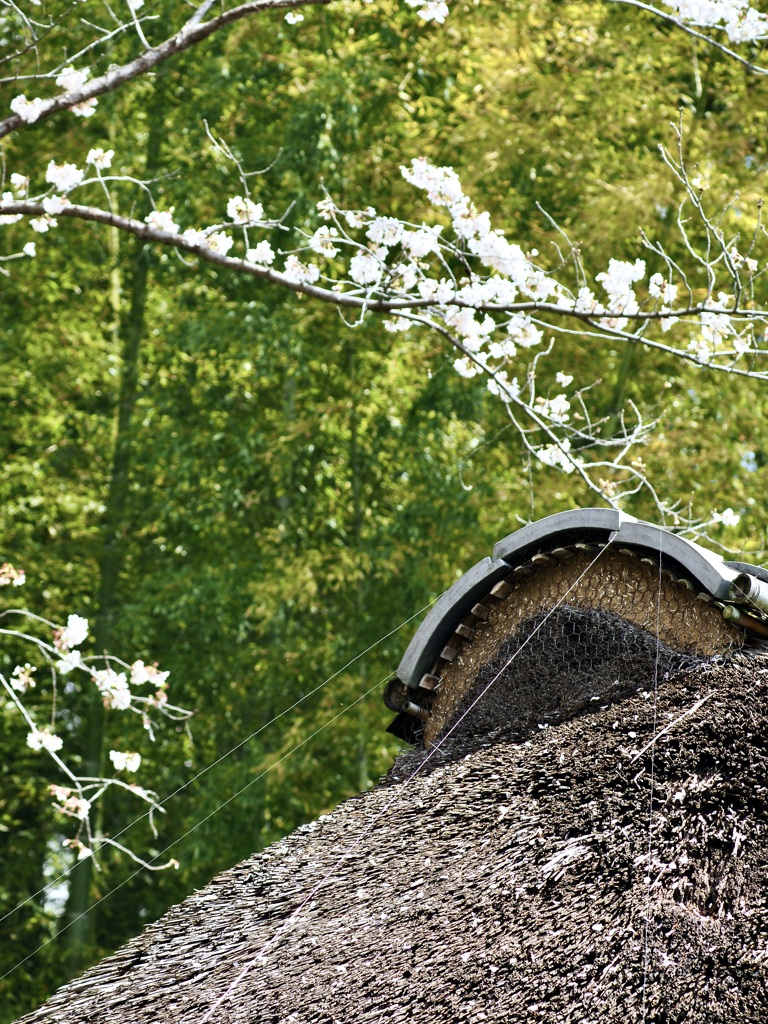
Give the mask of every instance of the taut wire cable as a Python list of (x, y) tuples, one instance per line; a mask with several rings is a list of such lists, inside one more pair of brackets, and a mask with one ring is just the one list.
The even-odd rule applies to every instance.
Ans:
[[(648, 815), (648, 836), (646, 874), (646, 893), (643, 938), (643, 974), (642, 997), (642, 1020), (644, 1024), (646, 1020), (648, 967), (649, 959), (649, 927), (650, 923), (651, 883), (654, 787), (655, 781), (655, 754), (656, 744), (654, 739), (651, 750), (650, 779)], [(662, 587), (661, 536), (659, 536), (657, 605), (656, 606), (656, 653), (653, 684), (653, 717), (652, 736), (656, 738), (657, 726), (659, 661), (660, 657), (660, 612)]]
[(248, 960), (243, 968), (227, 988), (211, 1005), (200, 1020), (198, 1024), (207, 1024), (213, 1014), (223, 1002), (231, 997), (256, 963), (263, 958), (269, 948), (284, 930), (292, 924), (325, 884), (338, 870), (343, 863), (357, 848), (365, 837), (370, 834), (377, 823), (403, 796), (408, 786), (419, 774), (455, 730), (542, 628), (550, 617), (563, 603), (568, 595), (591, 570), (611, 544), (611, 540), (600, 548), (596, 556), (547, 613), (542, 620), (478, 694), (437, 743), (433, 745), (421, 762), (399, 787), (395, 794), (372, 818), (354, 841), (334, 863), (327, 873), (317, 882), (295, 910), (275, 931), (271, 937), (252, 958)]
[[(317, 686), (300, 697), (294, 703), (277, 714), (271, 719), (229, 749), (216, 760), (202, 769), (193, 777), (185, 782), (156, 805), (160, 809), (176, 796), (250, 741), (309, 698), (318, 692), (352, 665), (433, 605), (440, 598), (435, 598), (397, 626), (354, 657)], [(0, 916), (0, 923), (27, 904), (31, 902), (68, 876), (74, 868), (76, 862), (37, 891)], [(154, 811), (147, 811), (132, 820), (111, 838), (118, 839), (138, 823), (148, 817)]]

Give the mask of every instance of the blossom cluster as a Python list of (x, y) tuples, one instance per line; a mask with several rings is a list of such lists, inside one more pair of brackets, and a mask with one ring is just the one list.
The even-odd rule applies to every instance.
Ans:
[(712, 517), (712, 521), (723, 525), (727, 527), (736, 527), (740, 521), (741, 516), (729, 507), (721, 512), (715, 512)]
[(71, 651), (82, 643), (88, 637), (89, 625), (88, 620), (81, 616), (74, 614), (68, 616), (67, 625), (54, 631), (54, 645), (58, 651), (65, 653)]
[[(10, 109), (26, 123), (31, 124), (37, 121), (46, 110), (48, 102), (38, 97), (27, 98), (25, 94), (20, 94), (10, 101)], [(91, 75), (88, 69), (77, 70), (72, 65), (63, 69), (56, 79), (56, 85), (66, 93), (79, 91)], [(77, 116), (89, 117), (94, 114), (98, 101), (96, 97), (92, 97), (85, 100), (76, 102), (69, 106), (69, 110)]]
[(666, 4), (682, 21), (691, 25), (707, 29), (723, 29), (732, 43), (737, 44), (757, 41), (768, 36), (768, 15), (760, 12), (747, 0), (667, 0)]
[(425, 21), (433, 21), (438, 24), (444, 23), (448, 16), (449, 12), (448, 4), (443, 0), (405, 0), (409, 7), (415, 8), (419, 16)]
[(114, 750), (109, 750), (109, 757), (116, 771), (126, 770), (133, 773), (139, 769), (141, 762), (141, 754), (134, 752), (121, 752)]
[(24, 571), (16, 568), (12, 564), (5, 562), (0, 565), (0, 586), (5, 586), (10, 585), (18, 587), (25, 583), (26, 576)]
[(92, 802), (80, 796), (75, 788), (62, 786), (53, 784), (48, 788), (55, 802), (55, 805), (60, 812), (68, 816), (74, 817), (82, 821), (86, 820), (89, 814)]
[(52, 729), (46, 726), (41, 729), (33, 727), (27, 738), (27, 745), (34, 751), (38, 751), (45, 750), (51, 753), (57, 752), (63, 745), (63, 741), (61, 737), (53, 733)]
[[(155, 208), (144, 218), (148, 229), (157, 233), (159, 241), (229, 261), (239, 268), (273, 273), (276, 280), (307, 290), (322, 289), (323, 298), (345, 293), (361, 303), (375, 302), (394, 311), (384, 328), (394, 333), (407, 331), (416, 323), (437, 327), (459, 350), (452, 365), (463, 378), (484, 377), (489, 393), (523, 410), (542, 435), (528, 446), (541, 463), (570, 472), (583, 464), (566, 443), (574, 434), (566, 391), (538, 397), (530, 350), (543, 348), (548, 323), (540, 314), (574, 318), (591, 329), (647, 342), (647, 316), (652, 315), (664, 335), (683, 319), (694, 328), (673, 353), (701, 364), (722, 365), (754, 350), (750, 329), (740, 329), (731, 311), (736, 302), (726, 293), (705, 295), (697, 312), (677, 307), (680, 274), (668, 261), (649, 276), (645, 260), (610, 259), (606, 269), (596, 274), (592, 286), (585, 273), (578, 274), (579, 285), (573, 290), (540, 265), (536, 249), (526, 250), (492, 225), (488, 212), (477, 210), (453, 168), (434, 165), (422, 157), (401, 168), (405, 180), (425, 194), (435, 210), (435, 223), (409, 223), (372, 209), (341, 209), (327, 196), (316, 205), (321, 224), (313, 231), (298, 231), (304, 242), (292, 250), (276, 250), (269, 238), (252, 239), (251, 234), (282, 229), (280, 220), (266, 220), (263, 205), (244, 193), (225, 200), (226, 222), (205, 227), (182, 226), (174, 208)], [(87, 179), (85, 170), (73, 163), (48, 162), (45, 178), (54, 191), (39, 198), (43, 213), (29, 220), (31, 228), (41, 234), (56, 226), (56, 216), (69, 206), (71, 194), (97, 180), (104, 186), (114, 151), (92, 147), (85, 161), (95, 169), (97, 179)], [(756, 259), (731, 245), (726, 264), (735, 282), (741, 274), (752, 280), (759, 270)], [(99, 679), (107, 706), (123, 707), (129, 699), (119, 673)], [(16, 173), (10, 179), (17, 196), (28, 195), (29, 180)], [(5, 192), (0, 203), (0, 222), (20, 219), (18, 214), (1, 212), (14, 195)], [(555, 381), (566, 389), (573, 378), (560, 370)], [(239, 234), (245, 258), (236, 256)], [(34, 243), (27, 243), (23, 252), (35, 255)]]
[[(139, 752), (111, 748), (108, 759), (117, 775), (103, 778), (81, 777), (66, 763), (65, 736), (57, 733), (55, 720), (62, 715), (61, 704), (63, 696), (77, 689), (76, 683), (69, 681), (64, 689), (56, 686), (56, 677), (76, 672), (84, 673), (100, 693), (107, 709), (115, 711), (128, 711), (138, 714), (146, 730), (153, 736), (154, 723), (149, 715), (155, 711), (174, 720), (186, 719), (189, 713), (168, 703), (168, 672), (160, 670), (157, 665), (138, 660), (129, 665), (107, 657), (84, 657), (79, 648), (89, 637), (89, 622), (85, 617), (71, 613), (62, 627), (49, 624), (52, 633), (48, 639), (36, 637), (27, 631), (3, 630), (35, 646), (39, 657), (45, 661), (53, 683), (50, 723), (39, 726), (24, 701), (30, 689), (42, 690), (44, 679), (37, 678), (37, 667), (29, 662), (18, 663), (7, 678), (0, 671), (0, 685), (23, 718), (28, 728), (26, 743), (30, 750), (47, 754), (55, 761), (58, 771), (67, 775), (68, 785), (52, 784), (50, 790), (57, 811), (78, 822), (77, 837), (65, 841), (81, 857), (93, 855), (98, 846), (112, 842), (108, 837), (94, 836), (90, 816), (92, 806), (108, 788), (118, 788), (129, 792), (149, 805), (150, 813), (158, 808), (157, 797), (152, 791), (122, 780), (121, 774), (138, 772), (143, 761)], [(26, 578), (23, 571), (6, 562), (0, 565), (0, 585), (20, 586)], [(138, 855), (121, 846), (136, 862), (145, 863)], [(13, 610), (3, 613), (26, 616), (28, 612)], [(148, 686), (152, 689), (143, 695), (140, 689)], [(46, 621), (33, 616), (39, 622)]]
[(16, 665), (12, 671), (10, 679), (10, 686), (19, 693), (23, 693), (35, 687), (36, 683), (34, 676), (36, 668), (27, 662), (23, 665)]

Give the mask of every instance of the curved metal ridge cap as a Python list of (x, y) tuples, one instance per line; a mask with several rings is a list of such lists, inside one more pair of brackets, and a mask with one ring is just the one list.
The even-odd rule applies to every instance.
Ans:
[(410, 688), (417, 688), (424, 674), (429, 671), (458, 624), (471, 610), (472, 606), (487, 595), (493, 586), (508, 575), (511, 569), (539, 550), (545, 540), (549, 547), (558, 546), (556, 542), (597, 541), (607, 542), (625, 521), (635, 520), (613, 509), (589, 508), (557, 513), (521, 528), (494, 545), (493, 558), (487, 557), (476, 564), (441, 596), (422, 622), (407, 648), (397, 670), (397, 677)]
[(422, 622), (407, 648), (397, 669), (397, 677), (409, 687), (416, 688), (423, 676), (435, 662), (447, 640), (451, 636), (459, 622), (470, 612), (472, 607), (487, 594), (495, 584), (509, 575), (510, 568), (507, 562), (486, 557), (472, 567), (438, 599)]
[(548, 546), (581, 541), (606, 542), (618, 531), (625, 522), (638, 522), (633, 518), (614, 509), (588, 508), (568, 511), (551, 515), (521, 528), (496, 543), (493, 550), (493, 558), (502, 559), (514, 567), (539, 550), (542, 542), (546, 540)]
[(768, 570), (764, 567), (740, 561), (734, 561), (728, 560), (724, 563), (728, 568), (740, 573), (746, 573), (753, 576), (762, 581), (768, 583)]
[(728, 601), (729, 587), (741, 570), (768, 581), (768, 572), (739, 563), (726, 563), (716, 554), (661, 527), (638, 520), (615, 509), (589, 508), (558, 513), (523, 527), (499, 541), (493, 549), (493, 558), (486, 557), (469, 570), (440, 597), (423, 621), (406, 649), (397, 671), (397, 677), (409, 688), (416, 689), (425, 673), (429, 672), (457, 626), (477, 602), (482, 600), (497, 582), (505, 578), (511, 570), (542, 549), (580, 542), (611, 543), (659, 557), (666, 568), (673, 568), (690, 577), (713, 597)]
[(738, 573), (728, 566), (720, 556), (694, 542), (683, 538), (659, 526), (627, 518), (613, 539), (616, 545), (630, 548), (637, 551), (646, 551), (660, 559), (665, 568), (677, 568), (697, 582), (701, 588), (714, 597), (723, 600), (728, 600), (729, 588)]

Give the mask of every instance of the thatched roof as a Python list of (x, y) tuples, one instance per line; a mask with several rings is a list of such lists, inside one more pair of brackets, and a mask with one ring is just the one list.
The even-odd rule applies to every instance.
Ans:
[[(574, 1022), (766, 1022), (768, 1006), (768, 660), (736, 653), (726, 664), (702, 664), (659, 684), (657, 708), (648, 690), (568, 708), (559, 718), (481, 731), (462, 725), (414, 778), (426, 751), (406, 751), (383, 784), (223, 874), (80, 979), (64, 987), (26, 1021), (68, 1024), (198, 1024), (220, 998), (210, 1020), (224, 1022), (341, 1022)], [(323, 884), (294, 921), (291, 914), (324, 878)]]

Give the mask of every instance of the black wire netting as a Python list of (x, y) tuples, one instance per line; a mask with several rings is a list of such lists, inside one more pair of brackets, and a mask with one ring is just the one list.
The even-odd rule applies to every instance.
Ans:
[(462, 643), (455, 661), (438, 665), (440, 679), (422, 737), (429, 747), (450, 728), (462, 736), (520, 736), (590, 710), (597, 710), (632, 693), (649, 691), (673, 673), (706, 661), (725, 657), (744, 646), (744, 632), (725, 621), (720, 610), (690, 582), (629, 551), (607, 549), (600, 554), (587, 550), (562, 550), (557, 556), (545, 555), (509, 576), (506, 597), (487, 601), (488, 619), (471, 618), (474, 639)]

